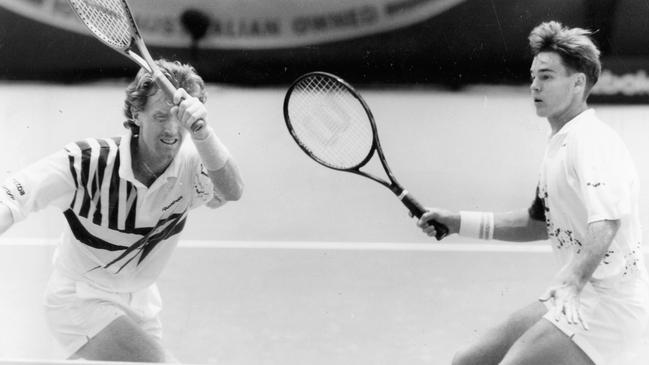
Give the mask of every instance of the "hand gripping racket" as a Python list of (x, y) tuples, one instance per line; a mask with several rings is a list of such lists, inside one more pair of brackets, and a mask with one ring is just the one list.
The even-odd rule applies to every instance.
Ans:
[[(176, 89), (155, 64), (142, 38), (129, 6), (126, 0), (68, 0), (73, 10), (94, 36), (106, 45), (124, 55), (149, 72), (156, 83), (167, 95), (171, 100)], [(194, 133), (200, 130), (206, 123), (202, 120), (198, 120), (190, 127)], [(140, 54), (136, 53), (136, 48)]]
[[(379, 141), (377, 130), (372, 113), (358, 92), (349, 84), (337, 76), (322, 72), (313, 72), (301, 76), (290, 86), (286, 94), (283, 107), (285, 122), (293, 138), (305, 153), (320, 164), (332, 169), (361, 175), (377, 182), (388, 188), (396, 195), (415, 217), (420, 218), (426, 211), (398, 182), (389, 168)], [(361, 170), (377, 152), (380, 161), (389, 180), (385, 180)], [(431, 221), (436, 230), (436, 237), (439, 241), (448, 234), (448, 227), (436, 221)]]

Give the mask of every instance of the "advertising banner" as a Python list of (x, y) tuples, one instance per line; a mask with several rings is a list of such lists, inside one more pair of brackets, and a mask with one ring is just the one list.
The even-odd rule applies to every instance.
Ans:
[[(465, 0), (248, 0), (129, 0), (131, 7), (144, 38), (150, 46), (184, 47), (192, 40), (191, 34), (198, 38), (202, 49), (219, 48), (258, 49), (293, 47), (341, 40), (388, 31), (423, 21), (451, 8)], [(66, 0), (0, 0), (0, 6), (26, 17), (60, 28), (80, 33), (88, 32), (77, 19)]]

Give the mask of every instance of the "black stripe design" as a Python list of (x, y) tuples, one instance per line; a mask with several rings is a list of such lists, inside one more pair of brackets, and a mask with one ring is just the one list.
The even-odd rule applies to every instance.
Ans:
[[(71, 175), (75, 185), (75, 187), (77, 190), (79, 186), (78, 183), (76, 170), (74, 167), (74, 162), (75, 160), (70, 151), (66, 149), (68, 153), (68, 158), (70, 170)], [(74, 194), (72, 201), (69, 206), (74, 206), (76, 201), (77, 194)]]
[(120, 156), (117, 152), (113, 165), (112, 173), (110, 182), (109, 194), (108, 199), (109, 203), (108, 212), (109, 217), (108, 220), (108, 224), (109, 228), (115, 230), (118, 228), (118, 224), (119, 184), (120, 179), (119, 176), (120, 160)]
[[(96, 268), (118, 266), (117, 273), (137, 258), (137, 266), (148, 256), (159, 243), (181, 232), (185, 226), (187, 211), (164, 218), (159, 220), (154, 227), (136, 227), (137, 189), (133, 183), (119, 178), (120, 162), (119, 146), (121, 139), (115, 139), (116, 148), (105, 140), (97, 140), (90, 143), (83, 141), (75, 143), (80, 151), (68, 150), (70, 171), (77, 189), (77, 193), (69, 208), (63, 213), (74, 236), (79, 242), (96, 249), (111, 251), (123, 251), (112, 261)], [(125, 246), (109, 242), (90, 233), (84, 224), (103, 225), (110, 230), (127, 234), (135, 234), (143, 236), (131, 245)], [(107, 212), (107, 219), (103, 223), (102, 205), (102, 190), (108, 194), (103, 199), (109, 206), (104, 208)], [(125, 197), (120, 198), (120, 184), (125, 187)], [(126, 211), (123, 217), (124, 221), (120, 222), (119, 210)], [(95, 165), (95, 170), (91, 175), (90, 168)], [(105, 177), (110, 170), (110, 178)], [(109, 184), (107, 188), (102, 188), (105, 184)], [(89, 220), (82, 222), (82, 217)], [(119, 206), (124, 203), (128, 206)], [(88, 217), (92, 211), (92, 217)]]
[[(97, 168), (95, 174), (95, 179), (94, 179), (92, 195), (95, 196), (98, 189), (101, 195), (101, 189), (105, 173), (107, 163), (107, 159), (110, 152), (110, 147), (106, 141), (102, 140), (98, 140), (100, 147), (100, 153), (97, 164)], [(93, 223), (99, 225), (101, 224), (102, 217), (101, 208), (101, 197), (97, 201), (95, 209), (93, 216)]]
[(79, 220), (76, 214), (70, 209), (68, 209), (63, 213), (70, 227), (73, 234), (77, 240), (93, 248), (114, 251), (124, 250), (128, 248), (127, 246), (121, 246), (110, 243), (90, 234)]
[(84, 141), (77, 143), (81, 150), (81, 160), (80, 183), (80, 188), (83, 189), (83, 198), (79, 215), (83, 217), (87, 217), (89, 212), (90, 206), (91, 198), (88, 192), (88, 183), (90, 176), (91, 153), (92, 153), (91, 147)]
[(126, 193), (127, 199), (126, 197), (127, 204), (132, 198), (133, 201), (129, 208), (126, 219), (125, 226), (125, 231), (133, 231), (135, 228), (136, 211), (138, 195), (137, 194), (137, 190), (131, 182), (127, 182), (126, 187)]
[[(107, 268), (119, 263), (121, 264), (117, 272), (118, 273), (138, 256), (140, 257), (137, 264), (139, 265), (150, 252), (162, 241), (174, 235), (179, 233), (183, 230), (186, 220), (186, 212), (178, 214), (174, 214), (167, 218), (162, 219), (157, 223), (155, 227), (149, 228), (147, 234), (127, 248), (122, 254), (102, 267)], [(129, 254), (133, 253), (135, 250), (139, 251), (129, 258)], [(97, 269), (103, 266), (98, 266), (93, 269)], [(158, 228), (165, 226), (162, 230)]]

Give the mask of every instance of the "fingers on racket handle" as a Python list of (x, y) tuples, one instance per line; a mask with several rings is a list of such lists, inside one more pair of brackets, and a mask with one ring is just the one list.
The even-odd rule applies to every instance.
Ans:
[[(413, 197), (405, 191), (402, 194), (401, 200), (415, 217), (420, 218), (426, 211), (424, 207)], [(449, 230), (447, 226), (433, 219), (432, 219), (427, 222), (435, 227), (436, 232), (435, 236), (437, 240), (440, 240), (449, 234)]]
[(447, 226), (433, 219), (432, 219), (428, 221), (428, 223), (434, 226), (436, 232), (435, 236), (437, 240), (440, 240), (447, 236), (449, 232), (449, 230)]

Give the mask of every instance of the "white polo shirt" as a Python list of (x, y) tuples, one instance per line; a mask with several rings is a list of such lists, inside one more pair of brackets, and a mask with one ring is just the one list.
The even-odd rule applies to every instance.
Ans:
[(83, 279), (104, 290), (115, 292), (133, 292), (151, 285), (157, 278), (177, 245), (179, 234), (184, 228), (189, 210), (208, 202), (210, 206), (219, 206), (221, 201), (213, 194), (213, 186), (202, 166), (199, 156), (191, 142), (186, 141), (166, 171), (148, 188), (135, 179), (131, 165), (130, 144), (130, 132), (121, 138), (107, 139), (88, 139), (67, 145), (63, 150), (41, 160), (9, 177), (0, 192), (0, 200), (10, 208), (15, 222), (22, 220), (30, 213), (49, 205), (62, 209), (66, 222), (55, 259), (55, 266), (64, 274), (76, 279)]
[(583, 245), (589, 244), (586, 240), (588, 223), (603, 220), (620, 220), (621, 225), (607, 253), (593, 275), (591, 281), (629, 277), (639, 275), (646, 278), (647, 274), (642, 255), (638, 200), (639, 183), (637, 173), (631, 157), (624, 143), (614, 130), (598, 119), (594, 110), (588, 109), (563, 126), (555, 135), (550, 138), (542, 165), (539, 186), (539, 197), (544, 201), (547, 227), (553, 250), (563, 264), (567, 263), (574, 255), (581, 255)]

